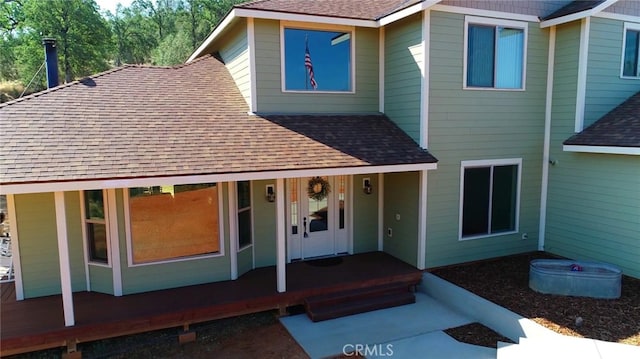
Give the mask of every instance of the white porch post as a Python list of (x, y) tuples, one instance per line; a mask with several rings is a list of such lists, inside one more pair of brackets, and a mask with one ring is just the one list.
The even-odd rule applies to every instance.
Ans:
[(277, 263), (276, 267), (277, 273), (277, 292), (286, 292), (286, 248), (285, 233), (286, 235), (285, 226), (285, 198), (284, 179), (278, 178), (276, 181), (276, 216), (277, 256)]
[(235, 281), (238, 277), (238, 271), (237, 258), (238, 254), (237, 243), (237, 198), (237, 182), (228, 182), (228, 194), (229, 202), (228, 200), (229, 222), (229, 247), (230, 269), (231, 279)]
[(418, 214), (419, 218), (418, 223), (418, 249), (417, 268), (421, 270), (425, 269), (426, 263), (426, 235), (427, 223), (426, 225), (427, 217), (426, 215), (427, 211), (427, 177), (428, 171), (424, 170), (419, 172), (419, 205)]
[(107, 189), (107, 199), (106, 203), (107, 207), (107, 217), (108, 215), (107, 223), (109, 227), (108, 234), (109, 238), (108, 243), (110, 247), (110, 258), (112, 270), (112, 276), (114, 296), (123, 296), (122, 279), (120, 248), (120, 239), (118, 227), (117, 209), (116, 202), (116, 189)]
[(378, 195), (378, 251), (383, 251), (384, 247), (384, 232), (385, 234), (384, 225), (384, 173), (378, 173), (378, 188), (379, 186)]
[(11, 221), (10, 232), (12, 255), (12, 259), (14, 275), (14, 281), (17, 301), (24, 300), (24, 294), (22, 276), (22, 270), (18, 232), (18, 218), (16, 212), (14, 195), (7, 195), (8, 214)]
[(59, 191), (54, 193), (56, 218), (57, 236), (61, 283), (63, 306), (63, 310), (65, 322), (65, 326), (75, 326), (73, 299), (71, 284), (70, 261), (67, 234), (66, 218), (64, 192)]

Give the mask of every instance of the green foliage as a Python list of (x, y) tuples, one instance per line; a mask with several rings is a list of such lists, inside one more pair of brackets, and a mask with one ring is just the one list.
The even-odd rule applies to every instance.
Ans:
[(185, 61), (193, 51), (188, 34), (182, 31), (177, 33), (168, 35), (164, 38), (156, 49), (152, 53), (152, 62), (154, 65), (167, 66), (172, 66), (186, 62)]
[(142, 13), (140, 8), (133, 6), (129, 8), (124, 8), (118, 4), (115, 15), (107, 11), (107, 16), (111, 29), (114, 46), (113, 63), (117, 66), (124, 64), (142, 64), (151, 62), (151, 52), (158, 44), (158, 40), (155, 35), (154, 25), (152, 21)]
[(244, 0), (136, 0), (128, 7), (118, 6), (114, 14), (108, 11), (101, 15), (95, 0), (0, 0), (0, 81), (20, 81), (31, 92), (44, 89), (46, 79), (42, 67), (44, 60), (42, 37), (54, 37), (57, 41), (60, 71), (60, 76), (67, 82), (123, 64), (141, 64), (174, 65), (183, 63), (230, 10), (233, 5)]
[[(94, 0), (50, 0), (45, 2), (38, 0), (24, 0), (25, 25), (33, 33), (56, 38), (57, 42), (59, 60), (66, 82), (72, 81), (73, 79), (108, 69), (106, 58), (110, 52), (110, 30), (105, 19), (99, 14), (97, 5)], [(42, 47), (38, 52), (42, 53)], [(31, 43), (30, 48), (35, 44)]]
[(22, 10), (22, 0), (3, 0), (0, 4), (0, 33), (5, 32), (10, 32), (14, 30), (19, 27), (24, 20), (24, 13)]
[(18, 72), (16, 66), (16, 56), (15, 49), (19, 43), (19, 39), (11, 33), (6, 33), (4, 37), (0, 43), (0, 81), (10, 81), (18, 79)]

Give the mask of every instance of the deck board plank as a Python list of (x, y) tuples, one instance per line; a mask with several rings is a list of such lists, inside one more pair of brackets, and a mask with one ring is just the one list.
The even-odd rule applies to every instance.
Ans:
[(402, 281), (419, 283), (422, 275), (421, 271), (387, 254), (380, 252), (371, 252), (342, 257), (342, 263), (332, 266), (314, 266), (302, 261), (286, 264), (287, 291), (283, 293), (276, 292), (276, 266), (253, 269), (234, 281), (224, 281), (115, 297), (110, 295), (93, 292), (77, 292), (73, 294), (76, 326), (64, 327), (61, 296), (58, 295), (15, 301), (15, 290), (12, 298), (5, 299), (3, 294), (0, 309), (0, 352), (1, 356), (64, 345), (66, 340), (89, 341), (206, 321), (302, 304), (305, 297)]

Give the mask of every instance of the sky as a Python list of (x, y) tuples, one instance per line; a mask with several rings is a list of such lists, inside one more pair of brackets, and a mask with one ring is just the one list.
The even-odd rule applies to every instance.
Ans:
[(96, 2), (100, 7), (100, 11), (103, 12), (107, 10), (111, 11), (111, 13), (115, 13), (115, 10), (118, 3), (122, 4), (123, 7), (127, 7), (131, 5), (132, 0), (96, 0)]

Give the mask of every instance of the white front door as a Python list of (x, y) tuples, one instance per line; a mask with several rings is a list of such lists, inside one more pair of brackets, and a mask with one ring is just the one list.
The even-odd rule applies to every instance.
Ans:
[(348, 248), (348, 240), (346, 202), (347, 176), (326, 176), (291, 179), (287, 181), (288, 235), (288, 260), (334, 255), (347, 252)]

